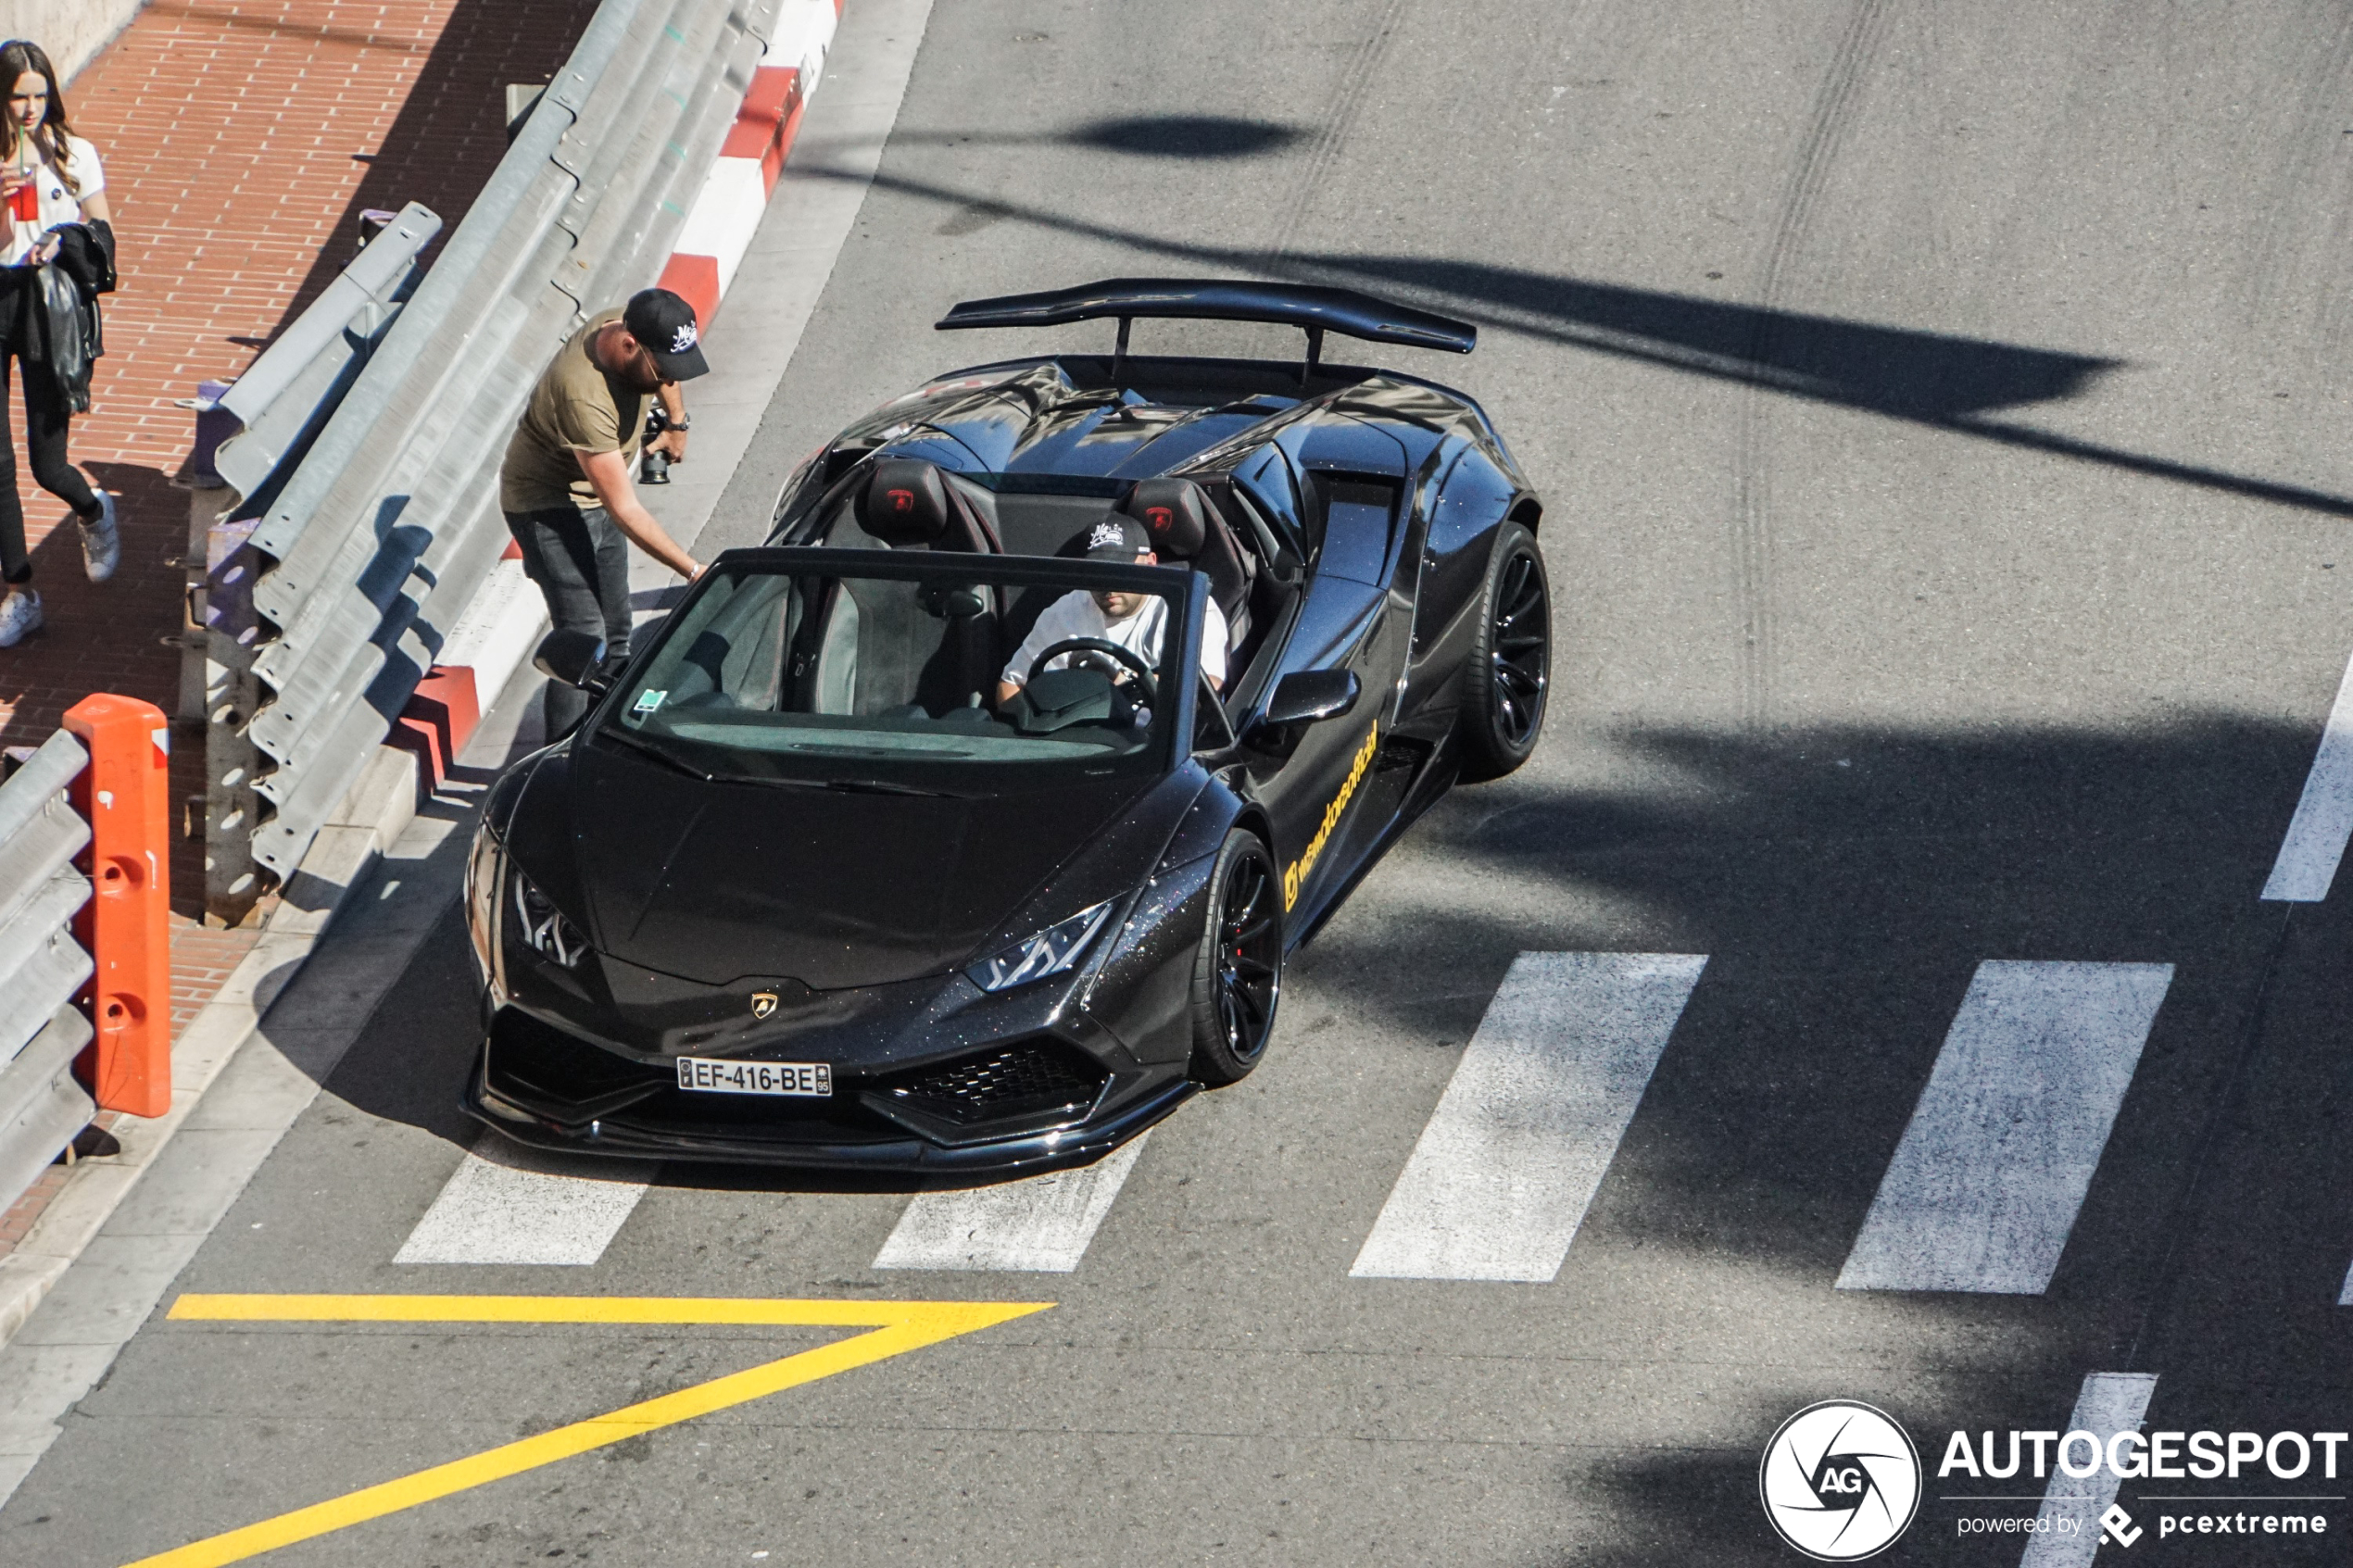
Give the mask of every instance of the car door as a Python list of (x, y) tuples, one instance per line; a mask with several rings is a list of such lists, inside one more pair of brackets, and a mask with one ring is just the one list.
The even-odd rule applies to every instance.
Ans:
[(1352, 712), (1307, 726), (1289, 758), (1254, 759), (1252, 783), (1273, 816), (1288, 915), (1298, 931), (1313, 921), (1334, 888), (1343, 884), (1367, 835), (1358, 824), (1385, 821), (1378, 809), (1365, 810), (1385, 724), (1390, 722), (1410, 635), (1410, 605), (1398, 614), (1387, 588), (1392, 564), (1395, 492), (1356, 474), (1313, 470), (1297, 476), (1280, 452), (1272, 450), (1238, 467), (1235, 483), (1252, 503), (1274, 511), (1292, 510), (1283, 522), (1309, 544), (1314, 568), (1276, 680), (1298, 671), (1346, 669), (1357, 673), (1361, 694)]

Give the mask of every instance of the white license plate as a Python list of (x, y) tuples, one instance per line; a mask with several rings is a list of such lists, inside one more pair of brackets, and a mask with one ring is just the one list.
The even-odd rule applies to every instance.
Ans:
[(828, 1098), (833, 1093), (830, 1064), (717, 1060), (683, 1057), (677, 1059), (678, 1086), (684, 1090), (722, 1093)]

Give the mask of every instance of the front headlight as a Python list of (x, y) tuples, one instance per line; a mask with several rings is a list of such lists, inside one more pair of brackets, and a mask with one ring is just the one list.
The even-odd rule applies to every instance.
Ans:
[(1071, 968), (1111, 915), (1115, 900), (1107, 900), (1042, 931), (967, 970), (969, 977), (985, 991), (994, 992), (1066, 971)]
[(568, 969), (574, 966), (586, 949), (586, 942), (552, 903), (518, 868), (511, 872), (511, 906), (518, 919), (517, 933), (527, 947)]

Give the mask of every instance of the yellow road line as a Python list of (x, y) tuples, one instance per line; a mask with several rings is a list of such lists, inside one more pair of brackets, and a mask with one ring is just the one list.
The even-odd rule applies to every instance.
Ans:
[(802, 1352), (140, 1560), (128, 1568), (214, 1568), (434, 1500), (635, 1436), (1043, 1310), (1052, 1303), (873, 1302), (638, 1298), (189, 1295), (177, 1299), (169, 1316), (185, 1321), (704, 1323), (868, 1327), (870, 1332)]
[(724, 1324), (882, 1327), (904, 1323), (918, 1315), (980, 1313), (977, 1328), (1044, 1309), (1051, 1303), (965, 1303), (929, 1301), (529, 1296), (347, 1295), (186, 1295), (177, 1298), (168, 1316), (176, 1321), (480, 1323), (672, 1324)]

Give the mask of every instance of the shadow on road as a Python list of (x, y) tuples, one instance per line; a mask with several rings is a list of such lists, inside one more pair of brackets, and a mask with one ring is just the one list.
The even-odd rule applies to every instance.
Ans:
[[(1989, 411), (2077, 396), (2121, 360), (1636, 288), (1470, 260), (1333, 252), (1267, 253), (1187, 242), (953, 188), (885, 169), (872, 177), (877, 188), (947, 207), (952, 214), (937, 232), (955, 236), (1009, 219), (1215, 272), (1357, 288), (1467, 320), (1477, 325), (1876, 414), (1976, 439), (2271, 504), (2353, 518), (2353, 496), (2094, 442), (1992, 416)], [(860, 179), (812, 159), (793, 168), (804, 177)], [(1039, 286), (1084, 281), (1039, 279)]]

